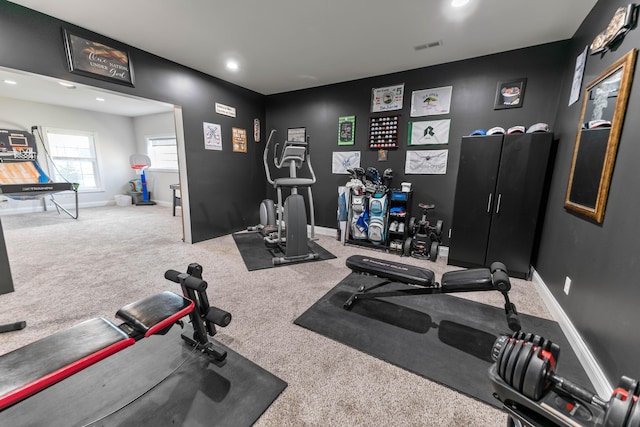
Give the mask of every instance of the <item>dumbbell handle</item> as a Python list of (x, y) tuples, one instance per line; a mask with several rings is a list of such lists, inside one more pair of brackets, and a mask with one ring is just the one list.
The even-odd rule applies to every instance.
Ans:
[(573, 383), (568, 380), (551, 373), (550, 378), (555, 387), (563, 390), (573, 396), (590, 403), (598, 406), (601, 408), (606, 410), (607, 406), (607, 402), (603, 401), (600, 397), (589, 391)]

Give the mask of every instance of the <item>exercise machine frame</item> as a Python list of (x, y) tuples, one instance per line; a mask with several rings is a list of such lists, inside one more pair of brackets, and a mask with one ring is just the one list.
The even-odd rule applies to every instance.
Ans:
[[(320, 255), (311, 251), (308, 238), (306, 209), (303, 196), (298, 193), (298, 189), (306, 186), (310, 215), (310, 226), (311, 240), (315, 240), (315, 219), (313, 197), (311, 187), (317, 181), (311, 162), (308, 135), (306, 141), (284, 141), (281, 154), (278, 160), (278, 144), (275, 144), (273, 152), (273, 161), (276, 168), (283, 169), (289, 167), (289, 177), (273, 178), (271, 175), (268, 160), (269, 149), (276, 131), (274, 128), (270, 134), (264, 149), (263, 160), (267, 180), (276, 190), (277, 196), (276, 215), (276, 232), (265, 236), (265, 244), (269, 247), (277, 247), (286, 255), (279, 257), (275, 256), (272, 260), (274, 265), (305, 261), (317, 259)], [(311, 178), (302, 178), (297, 176), (297, 169), (301, 168), (302, 164), (306, 164), (310, 174)], [(266, 200), (261, 203), (261, 218), (263, 215), (263, 211), (271, 209)], [(290, 188), (290, 194), (283, 203), (282, 188)], [(283, 223), (285, 230), (286, 236), (283, 236)], [(275, 216), (267, 213), (266, 218)]]

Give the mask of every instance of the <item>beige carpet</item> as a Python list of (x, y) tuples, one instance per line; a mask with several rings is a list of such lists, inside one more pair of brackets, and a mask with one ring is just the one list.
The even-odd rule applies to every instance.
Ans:
[[(188, 263), (197, 262), (203, 266), (211, 303), (232, 313), (233, 321), (227, 328), (219, 329), (218, 340), (287, 382), (289, 386), (257, 422), (259, 426), (505, 426), (507, 417), (501, 412), (480, 402), (295, 325), (293, 321), (349, 273), (343, 262), (349, 255), (360, 253), (431, 268), (439, 279), (442, 273), (451, 269), (443, 258), (433, 263), (341, 244), (332, 236), (319, 235), (319, 244), (335, 255), (337, 259), (248, 272), (230, 235), (192, 245), (183, 243), (180, 218), (171, 216), (171, 209), (159, 206), (112, 207), (81, 209), (78, 221), (50, 212), (1, 217), (16, 292), (0, 296), (0, 324), (26, 319), (27, 329), (0, 335), (0, 353), (4, 353), (89, 318), (101, 316), (112, 320), (117, 309), (128, 303), (163, 290), (180, 291), (177, 285), (162, 278), (167, 268), (185, 272)], [(545, 318), (551, 318), (531, 283), (513, 278), (512, 300), (521, 312)], [(498, 292), (458, 294), (483, 303), (502, 306), (504, 301)]]

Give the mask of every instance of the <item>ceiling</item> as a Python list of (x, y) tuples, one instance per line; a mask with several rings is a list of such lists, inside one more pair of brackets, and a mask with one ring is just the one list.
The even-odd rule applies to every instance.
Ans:
[[(240, 0), (236, 1), (222, 0), (111, 0), (97, 8), (95, 2), (84, 0), (12, 0), (17, 3), (167, 59), (266, 95), (336, 83), (461, 60), (570, 38), (598, 0), (471, 0), (469, 4), (455, 9), (450, 0), (399, 0), (395, 2), (376, 0)], [(87, 88), (63, 89), (64, 99), (73, 99)], [(228, 70), (225, 64), (230, 58), (240, 64), (237, 71)], [(415, 48), (431, 44), (438, 44), (425, 50)], [(51, 93), (43, 88), (39, 96)], [(77, 108), (89, 108), (84, 101)], [(7, 96), (3, 87), (0, 96)]]
[[(172, 111), (174, 105), (129, 96), (92, 87), (73, 83), (73, 87), (63, 86), (59, 83), (70, 83), (62, 80), (0, 67), (0, 97), (10, 98), (99, 112), (130, 117), (135, 117)], [(7, 84), (6, 81), (15, 82), (15, 84)]]

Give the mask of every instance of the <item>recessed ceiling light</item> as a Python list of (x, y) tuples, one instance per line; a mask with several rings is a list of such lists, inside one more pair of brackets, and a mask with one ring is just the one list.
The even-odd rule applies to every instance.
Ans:
[(460, 7), (466, 5), (471, 0), (452, 0), (452, 1), (451, 5), (454, 7)]
[(236, 71), (239, 69), (239, 65), (237, 61), (233, 60), (228, 60), (226, 63), (226, 68), (232, 71)]
[(59, 81), (58, 84), (67, 88), (74, 89), (77, 87), (73, 84), (67, 82)]
[(12, 85), (16, 85), (17, 83), (16, 81), (10, 80), (4, 80), (4, 83)]
[(98, 97), (95, 99), (100, 102), (104, 102), (105, 100), (104, 98)]

